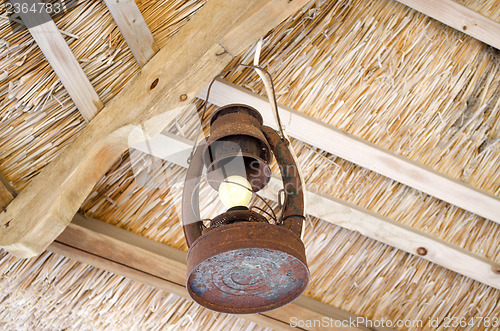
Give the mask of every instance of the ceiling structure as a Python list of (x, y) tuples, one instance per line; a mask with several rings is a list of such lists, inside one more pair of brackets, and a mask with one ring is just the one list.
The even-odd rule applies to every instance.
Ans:
[[(430, 1), (400, 1), (455, 28), (450, 27), (394, 1), (259, 1), (253, 2), (212, 0), (207, 2), (191, 1), (121, 2), (68, 2), (67, 12), (53, 19), (32, 22), (20, 15), (29, 30), (18, 22), (0, 21), (0, 85), (1, 149), (0, 170), (15, 191), (3, 190), (2, 202), (7, 208), (0, 218), (2, 246), (20, 256), (36, 256), (50, 244), (48, 251), (30, 259), (19, 259), (2, 250), (2, 322), (12, 328), (21, 325), (96, 328), (126, 325), (151, 328), (186, 327), (285, 328), (291, 316), (306, 318), (327, 316), (338, 320), (360, 316), (375, 320), (421, 320), (429, 330), (433, 319), (456, 318), (499, 317), (500, 191), (500, 40), (500, 3), (440, 1), (440, 8)], [(265, 34), (260, 61), (273, 75), (284, 121), (304, 172), (308, 189), (308, 220), (304, 237), (312, 280), (303, 298), (279, 311), (242, 317), (211, 313), (185, 298), (183, 253), (186, 249), (177, 212), (184, 173), (182, 162), (171, 159), (173, 149), (189, 153), (198, 121), (189, 105), (199, 105), (195, 98), (214, 75), (237, 62), (252, 63), (257, 39)], [(231, 73), (217, 85), (212, 102), (220, 106), (232, 98), (262, 106), (263, 85), (250, 70)], [(207, 214), (217, 212), (216, 196), (205, 189), (202, 203)], [(134, 134), (136, 128), (156, 137), (146, 149)], [(245, 89), (237, 88), (226, 81), (241, 84)]]

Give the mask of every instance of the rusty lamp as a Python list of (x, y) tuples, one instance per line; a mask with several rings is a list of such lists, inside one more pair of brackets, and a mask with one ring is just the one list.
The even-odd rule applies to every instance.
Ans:
[[(197, 146), (192, 155), (184, 184), (182, 214), (184, 232), (189, 249), (187, 260), (187, 289), (191, 297), (201, 305), (216, 311), (228, 313), (255, 313), (270, 310), (291, 302), (303, 292), (309, 282), (309, 271), (307, 267), (304, 244), (300, 239), (304, 217), (304, 199), (299, 172), (287, 139), (271, 128), (263, 125), (262, 117), (254, 108), (240, 104), (231, 104), (216, 111), (210, 121), (210, 135), (205, 143)], [(284, 188), (284, 198), (281, 209), (273, 223), (260, 213), (248, 208), (251, 196), (266, 186), (271, 177), (270, 164), (274, 155), (280, 170)], [(219, 192), (219, 196), (228, 210), (215, 217), (205, 226), (200, 216), (199, 201), (199, 188), (204, 166), (208, 183)]]

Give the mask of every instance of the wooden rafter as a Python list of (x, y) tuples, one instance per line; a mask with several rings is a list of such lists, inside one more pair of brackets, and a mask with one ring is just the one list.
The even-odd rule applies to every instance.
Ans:
[(144, 138), (133, 134), (137, 128), (145, 126), (152, 135), (158, 134), (176, 115), (175, 110), (179, 111), (194, 98), (199, 91), (238, 54), (287, 17), (301, 8), (309, 0), (258, 0), (254, 1), (240, 0), (213, 0), (204, 5), (143, 68), (142, 72), (129, 82), (118, 95), (113, 98), (66, 148), (28, 185), (0, 216), (0, 225), (10, 224), (0, 228), (0, 246), (20, 257), (27, 257), (39, 254), (46, 247), (63, 231), (96, 183), (127, 148), (129, 144)]
[(401, 3), (443, 23), (491, 46), (500, 49), (500, 23), (486, 17), (476, 12), (471, 9), (452, 0), (395, 0)]
[[(468, 251), (422, 231), (413, 228), (349, 203), (342, 200), (307, 190), (306, 192), (307, 210), (309, 215), (360, 233), (366, 236), (391, 246), (421, 257), (436, 264), (490, 286), (500, 289), (500, 276), (498, 272), (500, 264)], [(187, 162), (193, 143), (181, 137), (168, 133), (162, 134), (147, 142), (143, 142), (134, 146), (138, 150), (172, 162), (184, 167), (188, 166)], [(275, 201), (282, 186), (281, 181), (273, 177), (265, 189), (259, 192), (262, 196)]]
[[(354, 163), (371, 170), (447, 202), (491, 220), (500, 223), (500, 199), (492, 195), (419, 164), (411, 160), (379, 147), (311, 117), (287, 107), (278, 105), (283, 118), (287, 120), (286, 126), (287, 132), (290, 136)], [(222, 80), (217, 80), (214, 84), (210, 96), (210, 102), (220, 106), (233, 103), (244, 103), (260, 110), (267, 125), (275, 126), (275, 121), (267, 99), (246, 89)], [(199, 98), (206, 99), (206, 90), (198, 94)]]
[[(20, 11), (20, 16), (23, 22), (26, 26), (42, 52), (72, 99), (85, 120), (90, 121), (103, 106), (102, 102), (78, 62), (68, 45), (50, 16), (46, 13), (42, 11), (35, 13), (31, 11), (26, 12)], [(12, 3), (22, 5), (23, 1), (19, 0), (11, 0)]]
[(148, 27), (135, 1), (133, 0), (104, 0), (117, 25), (125, 39), (135, 58), (139, 65), (143, 67), (154, 55), (157, 52), (158, 48)]

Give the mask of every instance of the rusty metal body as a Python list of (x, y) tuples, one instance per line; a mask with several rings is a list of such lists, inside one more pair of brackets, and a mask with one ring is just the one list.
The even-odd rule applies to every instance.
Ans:
[(299, 237), (286, 228), (261, 222), (239, 222), (213, 229), (197, 239), (190, 248), (188, 255), (188, 271), (187, 288), (192, 298), (200, 304), (213, 310), (229, 313), (251, 313), (260, 312), (276, 308), (288, 303), (300, 295), (307, 286), (309, 278), (309, 272), (307, 268), (304, 246)]
[[(307, 286), (309, 278), (304, 246), (300, 238), (304, 216), (304, 198), (297, 166), (288, 148), (288, 142), (280, 137), (275, 130), (262, 125), (262, 119), (256, 110), (243, 105), (230, 105), (217, 112), (212, 119), (212, 124), (216, 124), (206, 145), (199, 146), (194, 154), (187, 172), (183, 195), (183, 222), (186, 239), (189, 247), (188, 262), (187, 289), (192, 298), (202, 305), (216, 311), (231, 313), (253, 313), (274, 309), (290, 302), (299, 296)], [(213, 219), (210, 228), (204, 227), (200, 217), (199, 204), (199, 184), (204, 162), (208, 167), (208, 171), (217, 171), (221, 159), (226, 159), (235, 154), (234, 147), (226, 148), (229, 145), (209, 147), (224, 138), (241, 147), (240, 153), (244, 150), (250, 160), (257, 162), (258, 169), (268, 169), (272, 151), (280, 168), (285, 192), (285, 199), (277, 224), (269, 224), (264, 216), (244, 208), (231, 209)], [(269, 177), (250, 177), (255, 180), (252, 186), (254, 191), (261, 189), (268, 181)], [(244, 169), (235, 169), (249, 176), (248, 163), (244, 162)], [(224, 179), (217, 176), (228, 176), (227, 171), (212, 177), (219, 181)], [(235, 125), (235, 118), (243, 125)], [(266, 161), (264, 168), (261, 161)]]
[(213, 115), (210, 121), (210, 135), (207, 142), (207, 146), (203, 155), (204, 160), (210, 185), (217, 190), (223, 179), (233, 175), (239, 175), (247, 179), (256, 193), (270, 181), (271, 171), (269, 165), (272, 158), (269, 145), (262, 131), (263, 120), (260, 114), (253, 108), (243, 105), (232, 104), (221, 108)]
[(211, 221), (210, 227), (203, 230), (203, 234), (216, 228), (220, 226), (231, 224), (239, 222), (259, 222), (268, 223), (268, 220), (263, 216), (245, 207), (235, 207), (228, 210), (228, 211), (213, 218)]

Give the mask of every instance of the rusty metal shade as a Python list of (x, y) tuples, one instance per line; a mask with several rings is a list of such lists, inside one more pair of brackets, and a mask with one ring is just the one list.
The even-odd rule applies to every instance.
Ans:
[[(294, 158), (289, 149), (289, 141), (272, 128), (263, 126), (260, 114), (253, 108), (243, 105), (231, 105), (221, 108), (211, 119), (211, 133), (206, 145), (202, 144), (195, 149), (185, 179), (182, 208), (182, 222), (187, 243), (190, 248), (187, 258), (187, 290), (191, 297), (202, 306), (216, 311), (228, 313), (254, 313), (275, 309), (292, 301), (302, 293), (308, 284), (309, 274), (306, 262), (305, 249), (300, 237), (304, 219), (304, 195), (299, 172)], [(208, 167), (207, 176), (211, 185), (217, 190), (221, 180), (233, 175), (246, 176), (255, 192), (266, 185), (270, 178), (269, 165), (273, 154), (279, 166), (284, 188), (284, 197), (280, 212), (268, 214), (275, 221), (270, 223), (266, 217), (243, 206), (237, 206), (211, 219), (208, 228), (200, 216), (199, 189), (204, 164)], [(239, 162), (233, 167), (228, 166), (239, 154)]]
[(212, 117), (210, 123), (210, 135), (207, 142), (207, 147), (203, 156), (204, 162), (207, 168), (207, 176), (212, 187), (217, 190), (223, 179), (233, 175), (239, 175), (247, 179), (256, 193), (270, 181), (271, 171), (269, 165), (272, 158), (269, 145), (262, 131), (262, 117), (256, 110), (246, 105), (233, 104), (220, 108)]
[(262, 222), (238, 222), (213, 229), (208, 231), (194, 242), (189, 251), (187, 260), (188, 266), (187, 288), (191, 297), (201, 305), (220, 312), (245, 314), (266, 311), (279, 307), (290, 302), (299, 296), (307, 286), (309, 279), (309, 272), (306, 264), (305, 249), (303, 244), (299, 237), (287, 228)]

